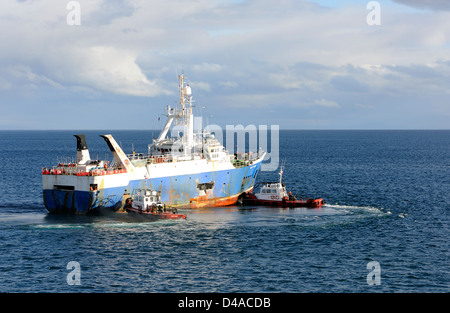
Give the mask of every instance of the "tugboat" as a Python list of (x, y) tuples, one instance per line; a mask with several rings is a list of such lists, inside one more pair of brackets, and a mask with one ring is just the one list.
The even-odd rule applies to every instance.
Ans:
[(186, 214), (178, 214), (177, 208), (167, 207), (161, 201), (161, 197), (160, 192), (155, 191), (147, 189), (135, 189), (131, 197), (126, 200), (125, 209), (128, 213), (147, 217), (153, 219), (186, 219)]
[(317, 208), (322, 206), (326, 203), (322, 198), (310, 199), (297, 199), (290, 190), (288, 195), (284, 182), (282, 184), (283, 165), (279, 173), (280, 177), (279, 182), (273, 182), (263, 183), (259, 193), (253, 193), (247, 192), (241, 195), (241, 201), (243, 205), (260, 205), (282, 207), (302, 207)]

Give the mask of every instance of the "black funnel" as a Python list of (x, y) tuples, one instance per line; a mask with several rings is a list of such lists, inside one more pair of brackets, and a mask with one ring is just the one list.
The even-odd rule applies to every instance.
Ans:
[(81, 135), (74, 135), (77, 139), (77, 151), (87, 150), (88, 149), (86, 139), (84, 134), (79, 134)]

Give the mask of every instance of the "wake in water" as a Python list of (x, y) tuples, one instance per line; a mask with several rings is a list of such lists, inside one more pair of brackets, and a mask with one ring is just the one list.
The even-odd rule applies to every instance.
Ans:
[(379, 208), (368, 206), (353, 206), (349, 205), (331, 204), (327, 204), (323, 207), (327, 208), (331, 208), (334, 209), (338, 211), (342, 211), (344, 213), (355, 213), (380, 214), (390, 214), (392, 213), (388, 211), (383, 208)]
[(289, 224), (289, 225), (316, 226), (347, 224), (373, 217), (384, 217), (392, 214), (385, 209), (367, 206), (358, 206), (334, 204), (327, 204), (320, 208), (277, 208), (260, 206), (242, 207), (237, 206), (196, 210), (186, 210), (187, 221), (167, 221), (163, 220), (153, 221), (121, 213), (117, 213), (105, 216), (59, 215), (48, 214), (42, 207), (36, 206), (30, 207), (16, 204), (15, 206), (7, 205), (0, 206), (0, 223), (11, 224), (27, 224), (36, 229), (100, 229), (104, 228), (115, 229), (153, 227), (164, 225), (190, 225), (181, 227), (194, 227), (215, 228), (239, 226), (258, 226), (262, 227)]

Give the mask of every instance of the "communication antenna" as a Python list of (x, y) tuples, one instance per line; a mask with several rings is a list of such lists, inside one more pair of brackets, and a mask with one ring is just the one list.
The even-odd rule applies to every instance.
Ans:
[(285, 167), (286, 159), (283, 159), (280, 169), (279, 176), (280, 174), (280, 185), (282, 182), (282, 178), (284, 167)]

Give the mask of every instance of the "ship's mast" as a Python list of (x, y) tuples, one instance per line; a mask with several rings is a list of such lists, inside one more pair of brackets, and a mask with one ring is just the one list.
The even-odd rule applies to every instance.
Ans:
[(282, 182), (283, 168), (283, 164), (280, 169), (279, 176), (280, 174), (280, 185)]
[(285, 161), (284, 159), (280, 167), (280, 173), (279, 171), (280, 179), (280, 184), (282, 184), (282, 180), (283, 170), (285, 165)]
[[(192, 91), (190, 86), (188, 85), (185, 86), (184, 78), (184, 74), (179, 75), (180, 85), (179, 84), (180, 91), (180, 102), (182, 111), (181, 112), (181, 118), (184, 123), (184, 132), (183, 136), (184, 142), (187, 147), (193, 147), (193, 125), (192, 102)], [(188, 107), (185, 106), (188, 105)]]
[(178, 75), (179, 83), (179, 103), (181, 107), (181, 110), (167, 106), (167, 115), (168, 119), (163, 129), (155, 142), (158, 143), (162, 142), (166, 137), (174, 119), (177, 119), (176, 125), (179, 125), (183, 130), (183, 137), (179, 138), (180, 142), (184, 145), (183, 151), (186, 153), (190, 151), (193, 146), (194, 139), (193, 128), (194, 128), (192, 108), (193, 108), (192, 103), (192, 94), (191, 87), (185, 84), (185, 79), (184, 74)]

